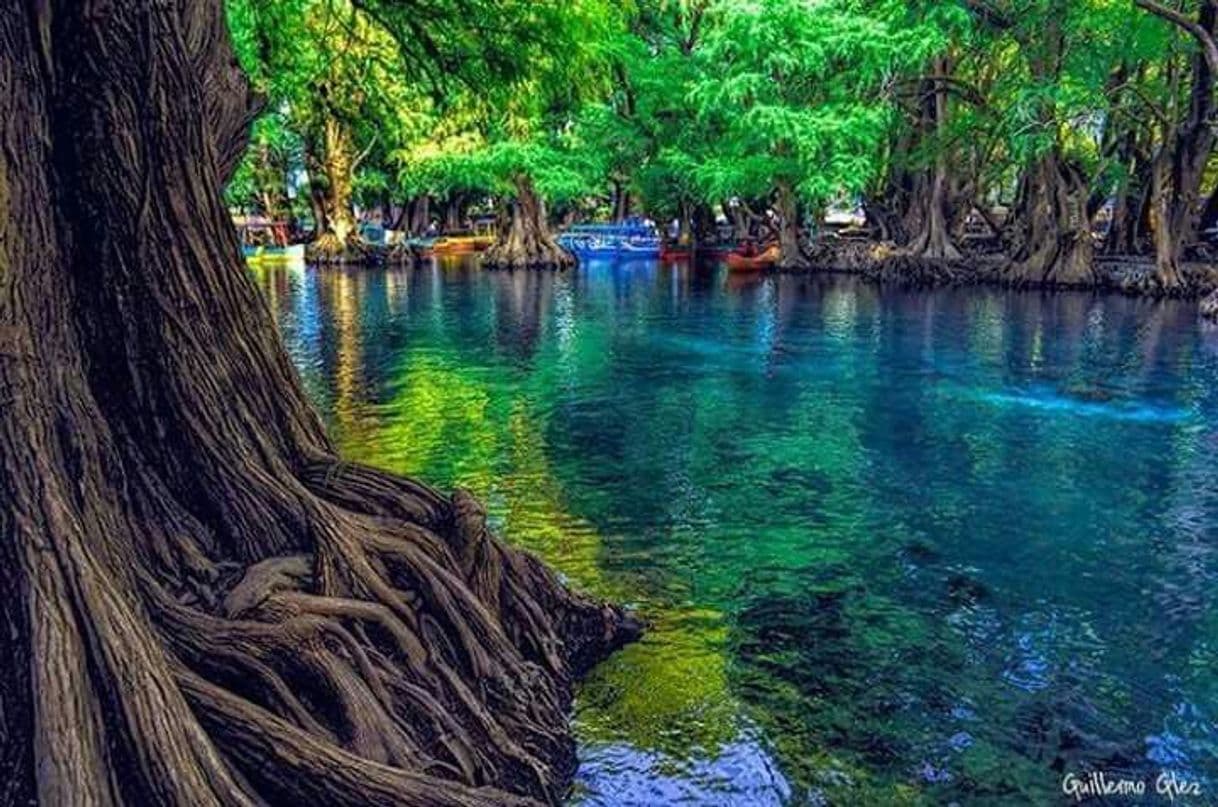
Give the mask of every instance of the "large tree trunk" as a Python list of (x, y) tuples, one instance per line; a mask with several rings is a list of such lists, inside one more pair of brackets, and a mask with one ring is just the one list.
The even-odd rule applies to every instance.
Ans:
[(453, 191), (445, 202), (444, 220), (443, 227), (445, 233), (452, 233), (462, 230), (462, 216), (465, 198), (463, 193)]
[(1138, 2), (1144, 7), (1182, 27), (1196, 40), (1196, 52), (1193, 57), (1188, 112), (1185, 120), (1165, 133), (1162, 146), (1153, 161), (1151, 171), (1151, 222), (1155, 251), (1155, 282), (1161, 292), (1172, 294), (1183, 292), (1187, 284), (1181, 269), (1184, 249), (1196, 239), (1200, 216), (1200, 189), (1206, 166), (1216, 141), (1213, 118), (1215, 113), (1215, 82), (1218, 77), (1218, 43), (1214, 40), (1218, 27), (1218, 3), (1207, 1), (1199, 4), (1196, 22), (1162, 6)]
[(901, 222), (901, 218), (892, 207), (889, 200), (872, 199), (865, 199), (864, 206), (866, 224), (875, 239), (881, 242), (902, 242), (907, 241)]
[(700, 203), (695, 206), (693, 228), (697, 244), (700, 246), (708, 242), (713, 243), (718, 241), (718, 228), (716, 218), (713, 210), (708, 204)]
[(254, 156), (255, 164), (254, 180), (259, 190), (261, 213), (273, 220), (281, 220), (286, 218), (288, 209), (287, 186), (285, 179), (286, 173), (284, 166), (276, 161), (269, 146), (262, 144), (256, 148)]
[(1122, 164), (1126, 170), (1119, 183), (1115, 193), (1115, 202), (1109, 227), (1103, 243), (1102, 251), (1106, 255), (1116, 256), (1144, 254), (1146, 245), (1145, 224), (1148, 218), (1150, 171), (1148, 162), (1138, 157), (1131, 133), (1122, 147)]
[(679, 226), (676, 247), (689, 250), (693, 252), (697, 250), (698, 237), (696, 228), (694, 224), (694, 205), (687, 201), (682, 201), (679, 206), (679, 212), (678, 216)]
[(1183, 210), (1183, 205), (1176, 182), (1179, 172), (1184, 166), (1177, 160), (1173, 150), (1165, 148), (1153, 160), (1151, 186), (1151, 218), (1155, 263), (1155, 281), (1164, 291), (1171, 292), (1184, 288), (1185, 283), (1181, 270), (1181, 261), (1184, 244), (1183, 231), (1186, 227), (1187, 211)]
[(1201, 219), (1200, 190), (1205, 168), (1215, 140), (1208, 118), (1204, 123), (1189, 125), (1174, 135), (1155, 157), (1151, 170), (1150, 220), (1155, 252), (1155, 281), (1162, 291), (1172, 294), (1185, 290), (1187, 282), (1182, 273), (1183, 251), (1196, 240)]
[(46, 0), (8, 5), (0, 16), (0, 114), (22, 125), (0, 127), (0, 602), (1, 802), (58, 805), (166, 804), (493, 805), (559, 799), (575, 763), (565, 724), (572, 677), (634, 631), (618, 610), (572, 595), (536, 560), (494, 539), (473, 499), (338, 461), (279, 342), (267, 307), (245, 271), (220, 192), (244, 145), (253, 104), (228, 42), (221, 1), (93, 4)]
[(411, 236), (419, 237), (425, 235), (431, 223), (431, 196), (424, 194), (413, 199), (409, 206), (409, 223), (407, 228)]
[(309, 246), (309, 253), (313, 259), (325, 262), (357, 262), (364, 257), (356, 224), (353, 205), (353, 177), (355, 157), (350, 134), (346, 126), (334, 118), (326, 118), (322, 125), (318, 154), (310, 154), (311, 187), (315, 204), (321, 212), (315, 239)]
[(1094, 260), (1094, 248), (1087, 210), (1088, 188), (1081, 171), (1062, 158), (1055, 149), (1039, 159), (1023, 176), (1014, 214), (1014, 253), (1006, 271), (1008, 280), (1015, 285), (1094, 286), (1097, 282)]
[(484, 254), (484, 267), (500, 269), (537, 268), (559, 269), (575, 266), (576, 258), (558, 244), (549, 231), (544, 202), (536, 192), (531, 179), (520, 175), (515, 181), (516, 192), (507, 215), (502, 217), (495, 242)]
[[(950, 180), (947, 150), (942, 142), (935, 142), (936, 156), (927, 176), (922, 183), (923, 192), (912, 200), (920, 209), (916, 217), (918, 228), (908, 230), (914, 234), (907, 251), (915, 257), (933, 260), (959, 261), (963, 257), (955, 242), (951, 231), (950, 200)], [(948, 113), (948, 93), (945, 81), (951, 70), (950, 60), (945, 57), (935, 59), (933, 67), (934, 76), (926, 81), (922, 130), (926, 134), (938, 140), (947, 121)]]
[(628, 187), (622, 182), (615, 179), (612, 183), (612, 217), (615, 222), (622, 222), (631, 216), (632, 209), (632, 202)]
[(798, 204), (793, 191), (788, 184), (780, 184), (776, 194), (775, 211), (778, 215), (780, 255), (777, 266), (783, 269), (808, 269), (812, 265), (804, 253), (801, 245)]
[(880, 198), (870, 199), (866, 207), (869, 224), (876, 229), (882, 241), (890, 241), (900, 247), (907, 247), (914, 234), (923, 231), (923, 218), (928, 208), (925, 202), (927, 172), (923, 170), (912, 170), (911, 165), (925, 124), (926, 104), (919, 105), (917, 120), (910, 125), (899, 127), (899, 133), (892, 146), (887, 175)]
[(931, 172), (927, 185), (929, 191), (924, 198), (925, 209), (920, 217), (921, 229), (908, 245), (908, 252), (912, 255), (923, 259), (955, 261), (961, 260), (963, 256), (956, 244), (951, 231), (948, 196), (948, 175), (946, 165), (946, 155), (939, 155)]

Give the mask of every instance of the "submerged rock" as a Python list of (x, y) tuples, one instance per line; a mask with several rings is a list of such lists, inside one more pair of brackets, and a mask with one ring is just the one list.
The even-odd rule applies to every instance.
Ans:
[(987, 599), (990, 594), (989, 589), (981, 582), (963, 573), (955, 573), (948, 578), (947, 585), (947, 593), (950, 600), (955, 603), (960, 604), (972, 605)]

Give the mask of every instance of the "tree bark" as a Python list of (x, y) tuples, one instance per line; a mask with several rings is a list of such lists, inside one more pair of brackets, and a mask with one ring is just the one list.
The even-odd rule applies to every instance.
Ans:
[(619, 223), (624, 221), (630, 217), (632, 209), (632, 202), (628, 187), (621, 181), (615, 179), (612, 183), (612, 204), (613, 210), (612, 215), (614, 221)]
[(1196, 40), (1197, 51), (1193, 58), (1188, 112), (1184, 122), (1169, 128), (1151, 166), (1151, 222), (1155, 251), (1155, 281), (1161, 292), (1174, 295), (1185, 290), (1187, 283), (1181, 270), (1184, 249), (1196, 239), (1200, 217), (1200, 189), (1206, 166), (1215, 144), (1215, 82), (1218, 77), (1218, 45), (1214, 39), (1218, 27), (1218, 4), (1210, 0), (1200, 3), (1196, 21), (1150, 0), (1138, 0), (1137, 5), (1160, 16), (1178, 26)]
[(698, 244), (697, 230), (694, 224), (694, 205), (687, 201), (682, 201), (679, 206), (679, 211), (678, 215), (679, 227), (676, 246), (681, 249), (685, 249), (696, 252)]
[(811, 263), (804, 253), (801, 245), (798, 204), (793, 191), (788, 184), (782, 183), (777, 188), (775, 210), (779, 218), (779, 239), (780, 255), (777, 266), (783, 269), (807, 269), (811, 267)]
[(449, 196), (445, 203), (444, 232), (449, 233), (457, 232), (462, 229), (462, 215), (464, 204), (464, 194), (454, 191)]
[(1006, 270), (1008, 280), (1014, 285), (1075, 286), (1094, 286), (1097, 282), (1094, 260), (1094, 249), (1087, 209), (1087, 184), (1080, 170), (1062, 158), (1056, 150), (1051, 150), (1024, 174), (1014, 216), (1014, 255)]
[[(935, 142), (936, 156), (923, 183), (924, 193), (914, 197), (914, 203), (921, 208), (917, 217), (920, 227), (908, 231), (915, 233), (908, 247), (908, 252), (915, 257), (932, 260), (958, 261), (963, 257), (953, 238), (950, 223), (950, 173), (947, 150), (942, 142)], [(945, 79), (951, 72), (950, 60), (944, 56), (936, 59), (933, 66), (933, 77), (926, 81), (923, 123), (923, 131), (938, 140), (948, 118), (948, 94)]]
[(1121, 153), (1121, 163), (1125, 168), (1125, 173), (1122, 177), (1115, 192), (1115, 202), (1109, 227), (1105, 237), (1102, 250), (1105, 255), (1117, 256), (1126, 255), (1140, 255), (1146, 253), (1147, 235), (1145, 225), (1148, 219), (1150, 168), (1148, 161), (1140, 157), (1134, 141), (1134, 134), (1130, 132), (1120, 147)]
[(269, 146), (261, 143), (254, 152), (255, 168), (255, 182), (259, 192), (261, 212), (271, 220), (282, 220), (287, 217), (288, 204), (285, 166), (275, 159)]
[(313, 259), (324, 262), (358, 262), (364, 256), (354, 215), (353, 194), (354, 149), (349, 131), (343, 123), (329, 116), (322, 122), (317, 154), (309, 153), (311, 189), (315, 210), (321, 211), (314, 240), (309, 246), (309, 253)]
[(558, 800), (575, 765), (565, 717), (573, 677), (637, 629), (619, 610), (569, 593), (540, 562), (495, 540), (473, 498), (338, 461), (278, 340), (268, 308), (246, 272), (220, 193), (240, 154), (256, 104), (230, 50), (221, 2), (81, 4), (72, 0), (48, 0), (7, 7), (0, 17), (0, 114), (23, 125), (0, 127), (0, 534), (0, 648), (13, 663), (0, 665), (1, 802), (57, 804), (248, 805), (295, 802), (334, 805), (496, 805)]
[(515, 196), (510, 202), (507, 214), (502, 216), (495, 243), (484, 253), (484, 267), (499, 269), (515, 269), (536, 268), (557, 269), (568, 268), (576, 264), (575, 258), (558, 244), (549, 231), (544, 202), (537, 193), (529, 177), (521, 175), (515, 179)]
[(424, 194), (412, 199), (409, 208), (409, 219), (408, 230), (411, 236), (419, 237), (425, 235), (431, 223), (430, 195)]

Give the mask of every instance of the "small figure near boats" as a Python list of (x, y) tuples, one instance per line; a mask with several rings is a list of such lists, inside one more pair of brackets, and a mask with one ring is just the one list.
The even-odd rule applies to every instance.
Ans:
[(574, 225), (563, 231), (557, 238), (559, 245), (582, 258), (655, 258), (661, 256), (662, 240), (653, 222), (644, 219), (632, 218), (619, 223), (607, 223)]

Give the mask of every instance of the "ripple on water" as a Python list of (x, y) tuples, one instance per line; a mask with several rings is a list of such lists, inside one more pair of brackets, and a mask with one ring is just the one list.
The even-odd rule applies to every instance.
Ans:
[(587, 744), (581, 750), (580, 767), (572, 803), (579, 805), (613, 805), (623, 807), (648, 807), (671, 804), (735, 807), (764, 807), (785, 805), (791, 797), (791, 788), (770, 756), (756, 739), (744, 734), (736, 740), (718, 748), (714, 754), (691, 760), (677, 760), (658, 753), (643, 751), (630, 744)]

